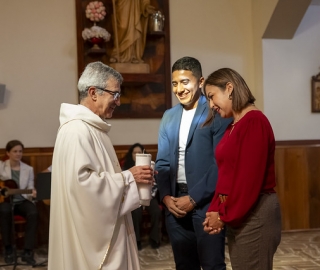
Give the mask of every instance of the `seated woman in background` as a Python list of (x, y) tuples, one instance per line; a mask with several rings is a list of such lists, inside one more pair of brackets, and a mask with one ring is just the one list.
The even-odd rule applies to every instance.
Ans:
[[(151, 222), (151, 229), (149, 238), (149, 242), (152, 248), (155, 249), (159, 248), (160, 244), (160, 235), (159, 226), (161, 215), (161, 210), (158, 201), (156, 197), (157, 189), (155, 184), (152, 189), (152, 198), (150, 202), (150, 206), (142, 206), (131, 212), (136, 236), (138, 250), (142, 249), (140, 233), (141, 232), (142, 212), (144, 207), (147, 211), (150, 216)], [(146, 153), (144, 148), (140, 143), (136, 143), (131, 146), (124, 158), (124, 162), (122, 168), (124, 171), (136, 165), (135, 164), (136, 154), (141, 153)]]
[[(22, 162), (21, 162), (24, 146), (19, 140), (12, 140), (7, 143), (6, 148), (6, 154), (9, 158), (5, 161), (0, 161), (0, 179), (4, 182), (2, 182), (6, 187), (6, 180), (10, 180), (7, 183), (11, 183), (10, 187), (12, 188), (12, 183), (17, 189), (26, 189), (26, 193), (31, 193), (28, 195), (23, 193), (23, 194), (12, 195), (13, 209), (14, 213), (23, 216), (26, 220), (24, 251), (21, 258), (25, 262), (32, 265), (36, 263), (33, 256), (33, 249), (35, 244), (35, 240), (37, 223), (37, 209), (31, 199), (36, 197), (36, 192), (34, 188), (34, 172), (32, 167)], [(15, 261), (13, 249), (12, 228), (12, 205), (6, 201), (0, 202), (0, 230), (3, 243), (5, 247), (5, 261), (8, 265)]]

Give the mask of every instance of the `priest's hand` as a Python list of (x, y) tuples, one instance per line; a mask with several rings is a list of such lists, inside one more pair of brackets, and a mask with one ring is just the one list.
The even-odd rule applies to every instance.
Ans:
[(176, 206), (175, 201), (177, 198), (167, 195), (163, 198), (163, 203), (165, 204), (167, 208), (176, 218), (180, 218), (184, 217), (187, 213), (187, 212), (180, 209)]
[(153, 171), (151, 167), (147, 165), (143, 165), (145, 166), (135, 166), (129, 169), (129, 170), (132, 174), (136, 182), (137, 183), (148, 184), (153, 185), (154, 182)]

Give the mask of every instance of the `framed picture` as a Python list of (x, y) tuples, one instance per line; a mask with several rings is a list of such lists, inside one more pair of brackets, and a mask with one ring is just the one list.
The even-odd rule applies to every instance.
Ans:
[(320, 73), (317, 75), (312, 77), (312, 81), (311, 98), (311, 110), (312, 112), (316, 112), (320, 113)]

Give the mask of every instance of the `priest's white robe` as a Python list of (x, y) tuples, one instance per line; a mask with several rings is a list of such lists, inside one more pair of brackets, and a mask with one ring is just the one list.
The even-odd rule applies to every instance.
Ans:
[(131, 215), (131, 211), (139, 207), (139, 197), (137, 187), (131, 172), (127, 171), (122, 172), (115, 152), (108, 135), (111, 126), (86, 107), (81, 105), (62, 104), (60, 111), (60, 127), (58, 132), (54, 149), (52, 171), (49, 247), (48, 270), (93, 270), (97, 269), (110, 270), (133, 270), (140, 269), (135, 235)]

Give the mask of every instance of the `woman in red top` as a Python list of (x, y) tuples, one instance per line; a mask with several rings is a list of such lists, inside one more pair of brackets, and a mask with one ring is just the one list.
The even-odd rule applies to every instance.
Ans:
[[(209, 75), (204, 85), (205, 94), (214, 113), (218, 113), (225, 118), (233, 117), (234, 121), (226, 130), (225, 134), (216, 148), (215, 154), (218, 167), (218, 180), (216, 190), (204, 222), (204, 230), (210, 234), (219, 233), (226, 224), (230, 257), (233, 270), (272, 270), (273, 264), (273, 257), (280, 242), (281, 236), (281, 217), (278, 199), (274, 189), (275, 185), (275, 166), (274, 162), (275, 142), (273, 131), (269, 121), (262, 112), (255, 107), (254, 103), (255, 99), (243, 78), (235, 70), (224, 68), (216, 71)], [(211, 121), (214, 116), (209, 116), (207, 123)]]

